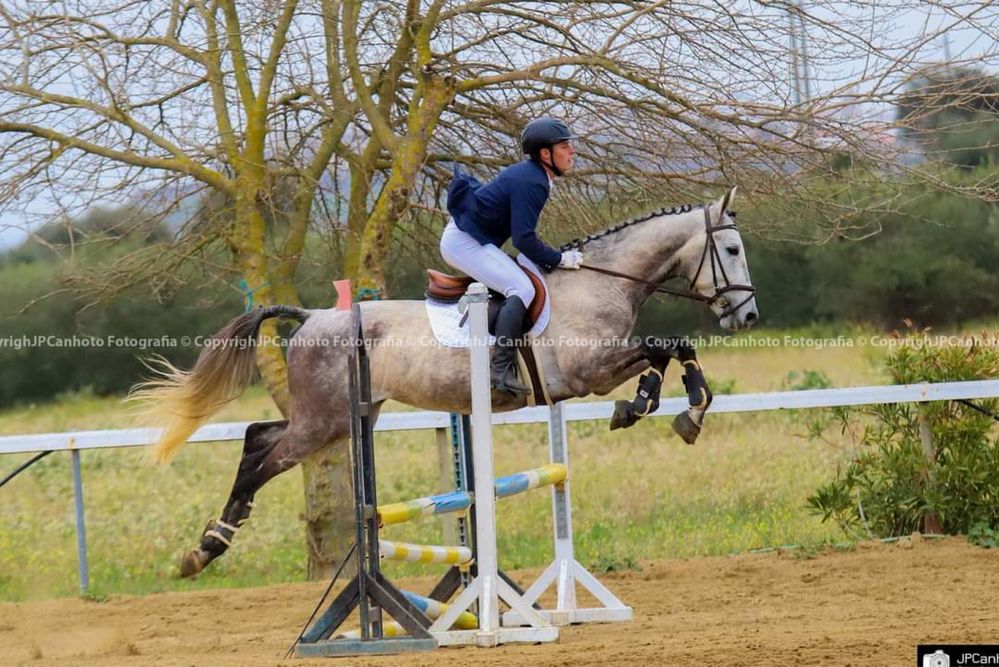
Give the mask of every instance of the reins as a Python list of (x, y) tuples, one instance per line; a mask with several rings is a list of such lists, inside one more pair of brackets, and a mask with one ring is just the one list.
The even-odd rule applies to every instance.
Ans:
[[(581, 267), (602, 274), (625, 279), (652, 287), (655, 293), (663, 293), (701, 303), (711, 306), (729, 292), (738, 291), (748, 292), (748, 296), (736, 305), (727, 307), (722, 313), (721, 318), (733, 314), (755, 296), (755, 288), (751, 285), (732, 284), (727, 277), (714, 237), (715, 232), (736, 228), (734, 224), (727, 224), (712, 226), (708, 205), (703, 205), (702, 210), (704, 211), (706, 240), (698, 268), (690, 282), (691, 285), (695, 285), (709, 257), (714, 289), (713, 295), (703, 295), (688, 289), (666, 287), (659, 283), (624, 273), (583, 263)], [(719, 271), (725, 284), (719, 285)]]
[(653, 288), (655, 292), (665, 293), (674, 296), (686, 298), (695, 301), (706, 303), (712, 298), (686, 289), (666, 287), (658, 283), (634, 276), (604, 268), (588, 265), (584, 263), (581, 268), (589, 270), (614, 277), (622, 278), (647, 285)]

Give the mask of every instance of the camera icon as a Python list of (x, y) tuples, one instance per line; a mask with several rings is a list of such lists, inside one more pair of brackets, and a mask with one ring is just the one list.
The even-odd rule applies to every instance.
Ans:
[(922, 661), (922, 667), (950, 667), (950, 659), (949, 655), (941, 650), (937, 650), (930, 654), (924, 655)]

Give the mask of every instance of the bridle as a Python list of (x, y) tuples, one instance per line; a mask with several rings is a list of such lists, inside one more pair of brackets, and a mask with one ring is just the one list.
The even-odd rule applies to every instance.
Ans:
[[(705, 266), (709, 261), (714, 289), (714, 293), (708, 296), (697, 293), (692, 290), (666, 287), (659, 283), (608, 269), (589, 265), (584, 263), (581, 268), (625, 279), (651, 286), (655, 292), (668, 294), (702, 303), (710, 307), (729, 293), (739, 291), (749, 293), (744, 299), (734, 306), (730, 305), (718, 317), (725, 317), (734, 313), (755, 296), (756, 289), (751, 285), (734, 284), (730, 282), (724, 268), (714, 235), (717, 232), (737, 228), (733, 223), (712, 225), (709, 206), (705, 204), (702, 208), (704, 215), (706, 239), (697, 270), (690, 280), (690, 285), (695, 285)], [(719, 284), (719, 276), (723, 282)], [(581, 242), (578, 247), (583, 247)]]

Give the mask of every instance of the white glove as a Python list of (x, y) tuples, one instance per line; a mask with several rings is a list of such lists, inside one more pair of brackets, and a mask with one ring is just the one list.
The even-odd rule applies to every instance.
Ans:
[(562, 252), (559, 266), (560, 268), (576, 270), (580, 269), (583, 264), (583, 254), (577, 250), (570, 250)]

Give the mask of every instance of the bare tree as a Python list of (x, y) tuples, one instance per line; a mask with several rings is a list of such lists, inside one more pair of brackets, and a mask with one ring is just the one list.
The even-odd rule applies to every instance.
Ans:
[[(581, 135), (582, 164), (559, 198), (556, 209), (574, 229), (594, 226), (625, 211), (673, 197), (701, 197), (703, 188), (721, 182), (740, 183), (752, 194), (810, 201), (805, 174), (828, 168), (830, 152), (847, 153), (858, 170), (881, 171), (898, 156), (890, 137), (892, 117), (884, 108), (921, 64), (921, 46), (957, 24), (994, 32), (994, 12), (988, 2), (941, 5), (946, 20), (914, 44), (893, 38), (889, 27), (911, 4), (901, 0), (866, 5), (838, 0), (818, 0), (805, 7), (787, 2), (574, 2), (275, 0), (247, 3), (230, 0), (65, 0), (58, 2), (8, 1), (0, 8), (0, 213), (16, 211), (33, 201), (52, 215), (80, 210), (95, 202), (127, 202), (161, 216), (190, 218), (173, 240), (120, 264), (98, 285), (105, 291), (171, 271), (215, 244), (228, 250), (232, 268), (254, 289), (257, 304), (299, 303), (295, 280), (309, 233), (342, 234), (346, 250), (344, 272), (366, 296), (382, 292), (391, 239), (415, 228), (426, 243), (425, 219), (436, 214), (452, 160), (486, 171), (518, 159), (517, 133), (527, 120), (545, 113), (565, 117)], [(271, 345), (258, 350), (259, 365), (268, 388), (282, 410), (287, 404), (282, 350)], [(854, 209), (816, 208), (816, 229), (827, 235), (848, 232)], [(790, 77), (805, 61), (811, 98), (793, 98)], [(216, 215), (189, 216), (209, 196)], [(807, 58), (787, 50), (807, 36)], [(306, 465), (312, 485), (331, 479)], [(309, 527), (314, 543), (323, 540), (319, 519)], [(310, 503), (309, 517), (324, 516)]]

